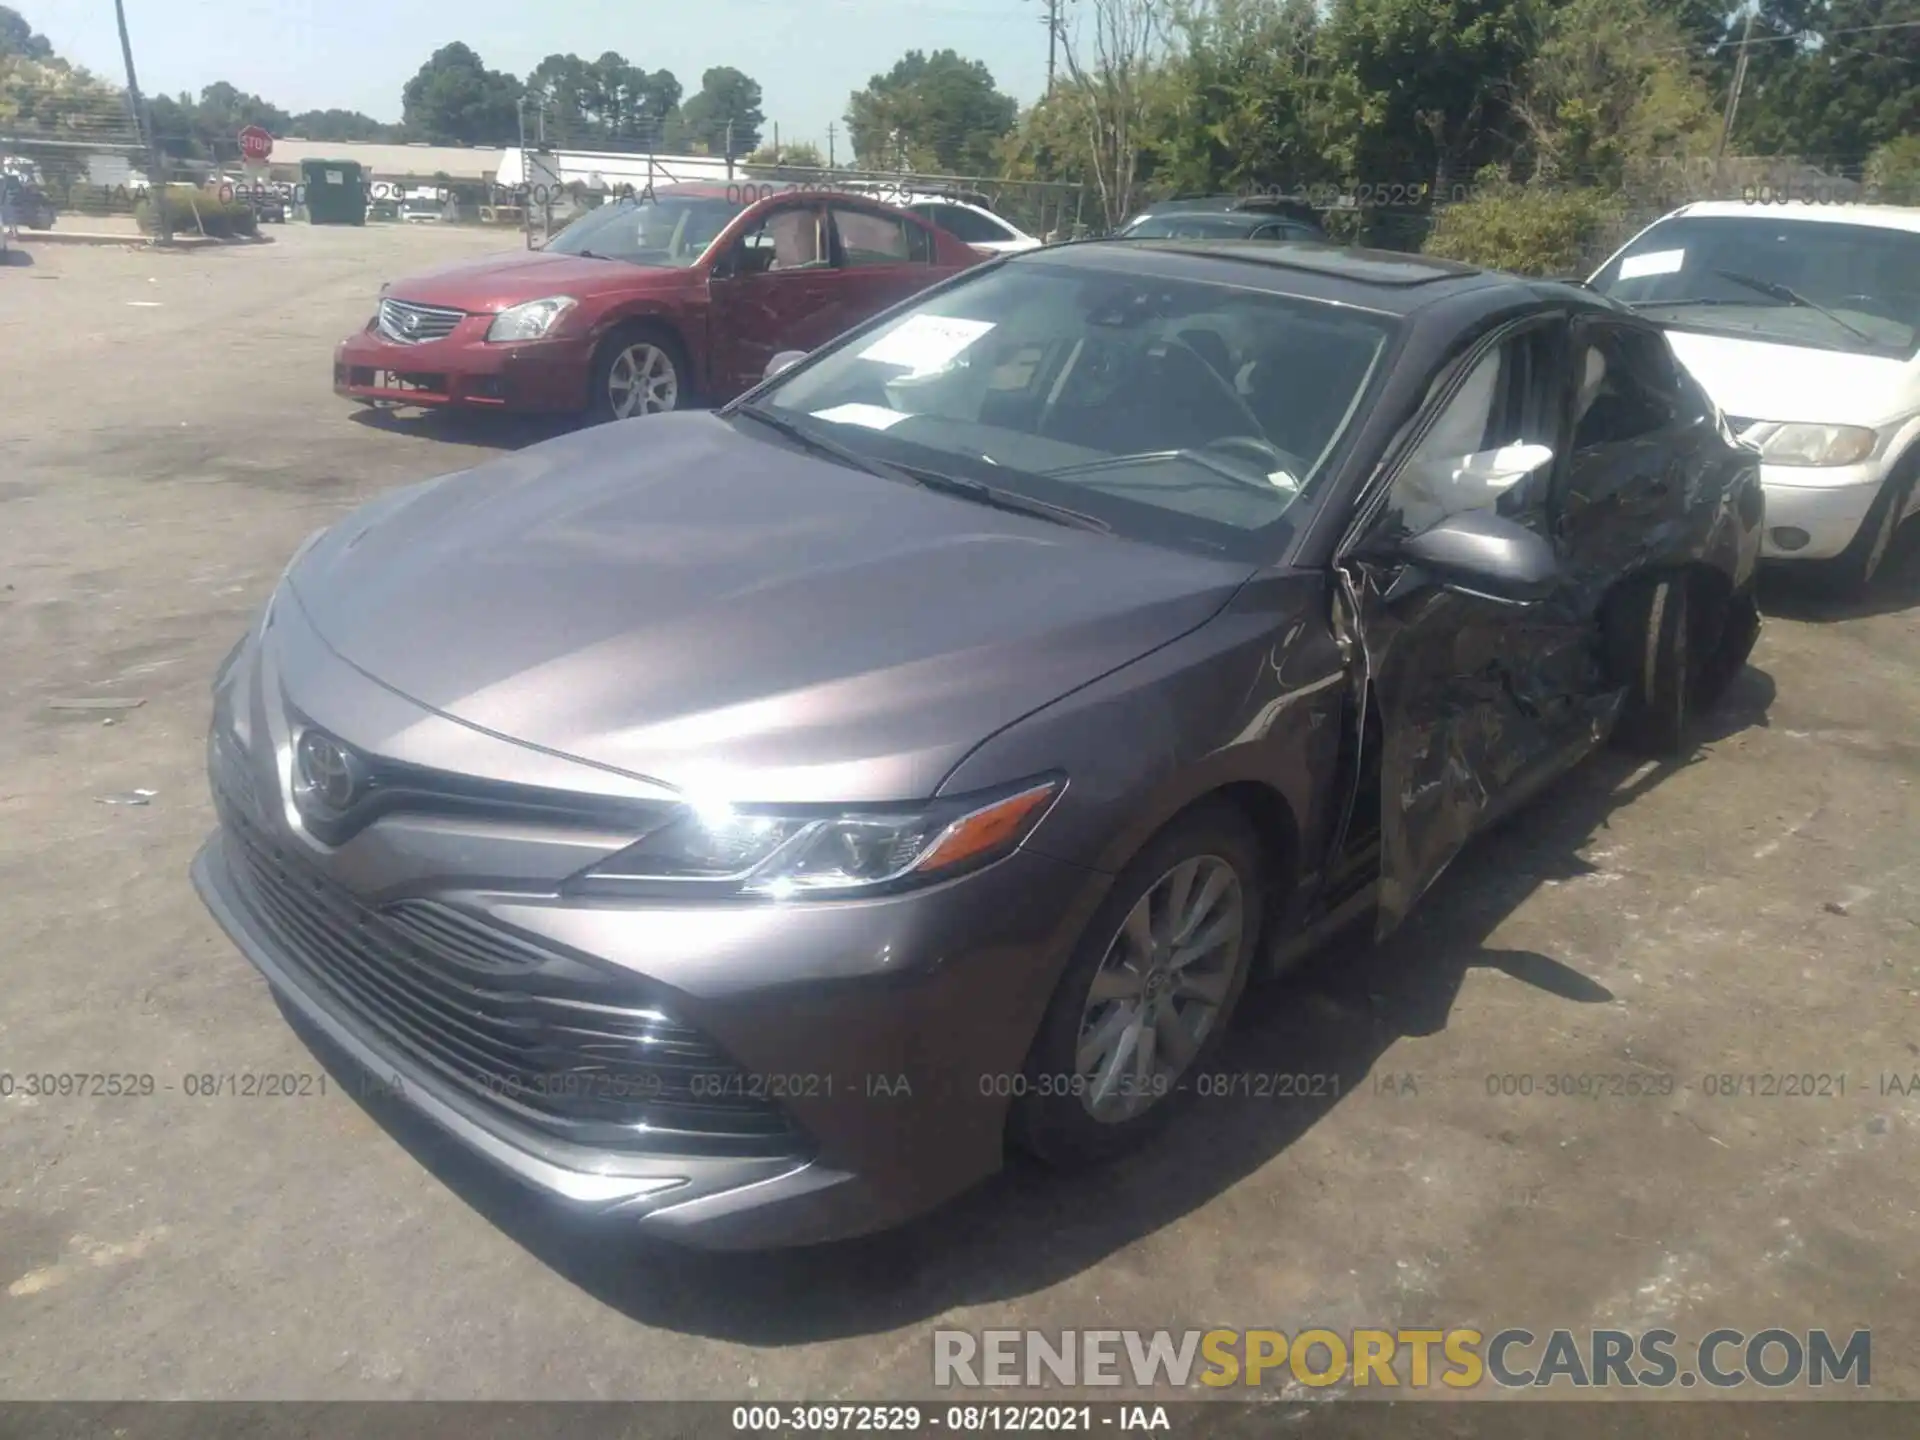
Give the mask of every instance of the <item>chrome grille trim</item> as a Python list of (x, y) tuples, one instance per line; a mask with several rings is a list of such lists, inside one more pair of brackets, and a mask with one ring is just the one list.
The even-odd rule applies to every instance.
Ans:
[(380, 302), (377, 321), (379, 331), (386, 339), (405, 344), (417, 344), (447, 338), (466, 316), (466, 312), (450, 308), (427, 306), (384, 297)]
[(411, 900), (379, 909), (368, 906), (304, 859), (279, 848), (216, 783), (215, 796), (239, 901), (275, 944), (276, 958), (333, 1007), (503, 1118), (576, 1144), (635, 1153), (796, 1156), (805, 1143), (779, 1106), (747, 1092), (739, 1068), (701, 1032), (679, 1022), (634, 984), (501, 931), (483, 920), (436, 901)]

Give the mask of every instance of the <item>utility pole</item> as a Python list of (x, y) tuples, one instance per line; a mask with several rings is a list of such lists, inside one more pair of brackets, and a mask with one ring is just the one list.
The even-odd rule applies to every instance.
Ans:
[(837, 126), (830, 122), (827, 128), (829, 170), (837, 168), (836, 145)]
[(1723, 129), (1716, 152), (1716, 162), (1723, 158), (1730, 140), (1749, 62), (1749, 51), (1757, 10), (1757, 0), (1748, 6), (1723, 122)]
[(1054, 87), (1056, 68), (1057, 46), (1059, 30), (1059, 6), (1062, 0), (1046, 0), (1047, 10), (1047, 24), (1049, 39), (1049, 51), (1047, 75), (1047, 91), (1050, 95)]
[(531, 168), (528, 161), (526, 128), (525, 99), (524, 94), (516, 101), (519, 147), (519, 161), (521, 176), (523, 237), (527, 250), (533, 249)]
[(1059, 44), (1062, 32), (1062, 12), (1067, 0), (1040, 0), (1045, 10), (1043, 22), (1047, 28), (1049, 40), (1047, 75), (1047, 93), (1051, 95), (1055, 82)]
[(171, 244), (172, 236), (166, 202), (163, 157), (154, 131), (150, 114), (139, 90), (123, 0), (115, 0), (116, 19), (127, 79), (129, 101), (136, 124), (142, 132), (148, 151), (151, 174), (149, 178), (157, 241), (162, 245)]
[(730, 118), (726, 124), (725, 141), (727, 175), (730, 180), (734, 177), (734, 123)]

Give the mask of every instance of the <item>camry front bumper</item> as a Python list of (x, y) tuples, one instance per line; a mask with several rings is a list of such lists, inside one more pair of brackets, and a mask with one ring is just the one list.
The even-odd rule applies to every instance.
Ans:
[[(1066, 957), (1112, 878), (1024, 850), (948, 884), (866, 901), (732, 903), (572, 897), (559, 880), (631, 841), (604, 824), (571, 827), (483, 809), (394, 809), (332, 846), (309, 834), (287, 792), (292, 714), (368, 751), (401, 734), (410, 753), (462, 759), (463, 783), (527, 776), (533, 754), (406, 701), (326, 653), (291, 603), (272, 612), (270, 638), (249, 640), (219, 683), (208, 765), (221, 825), (193, 863), (193, 881), (215, 918), (288, 1006), (395, 1097), (489, 1164), (563, 1205), (704, 1248), (771, 1248), (881, 1229), (942, 1202), (1000, 1167), (1008, 1097)], [(565, 769), (545, 772), (547, 797), (577, 778)]]

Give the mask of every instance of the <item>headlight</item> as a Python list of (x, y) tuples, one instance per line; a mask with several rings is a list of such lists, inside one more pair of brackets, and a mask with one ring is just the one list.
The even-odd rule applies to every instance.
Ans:
[(726, 805), (692, 805), (657, 831), (578, 876), (576, 888), (664, 887), (774, 899), (881, 892), (949, 879), (1009, 854), (1033, 831), (1062, 787), (1060, 780), (1042, 780), (987, 796), (977, 794), (916, 807), (806, 814)]
[(557, 296), (527, 302), (502, 311), (492, 321), (485, 340), (496, 343), (532, 340), (545, 337), (577, 302), (571, 297)]
[(1748, 427), (1738, 438), (1760, 449), (1764, 460), (1775, 465), (1807, 467), (1834, 467), (1855, 464), (1870, 458), (1877, 444), (1877, 432), (1867, 427), (1802, 423), (1758, 422)]

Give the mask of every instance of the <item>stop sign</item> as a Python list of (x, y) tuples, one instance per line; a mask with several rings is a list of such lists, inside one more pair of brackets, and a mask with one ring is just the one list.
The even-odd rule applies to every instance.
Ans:
[(255, 163), (264, 162), (271, 154), (273, 146), (273, 136), (265, 129), (257, 125), (248, 125), (240, 131), (238, 139), (243, 160)]

